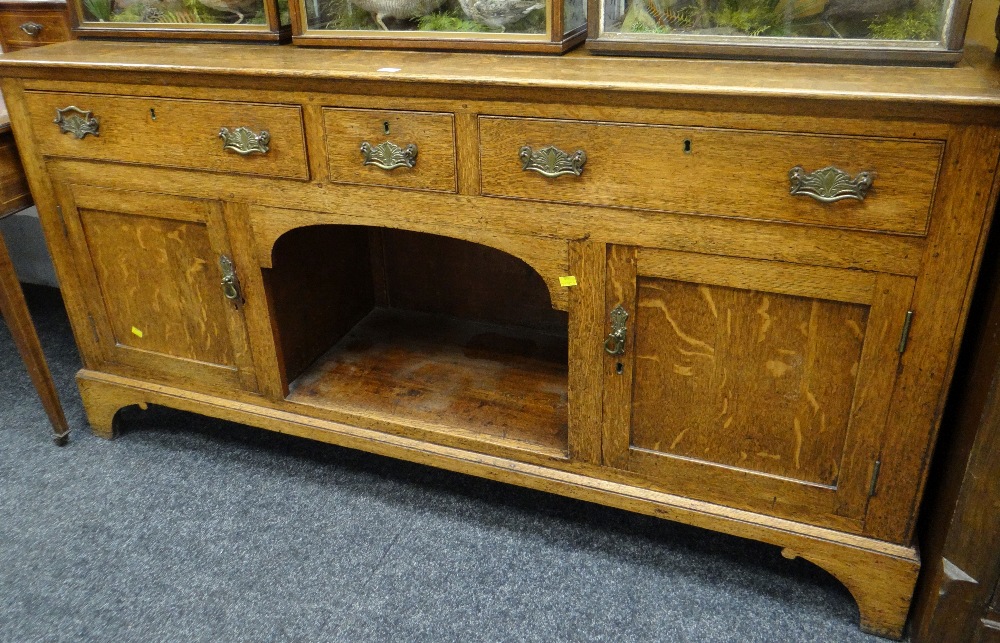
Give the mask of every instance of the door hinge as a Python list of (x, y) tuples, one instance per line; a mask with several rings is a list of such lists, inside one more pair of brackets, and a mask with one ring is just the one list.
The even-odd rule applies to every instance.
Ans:
[(877, 459), (874, 464), (869, 488), (868, 493), (869, 498), (874, 496), (876, 493), (876, 489), (879, 477), (881, 465), (881, 460)]
[(898, 348), (898, 351), (901, 355), (905, 351), (908, 341), (909, 334), (914, 313), (914, 311), (908, 310), (905, 316), (900, 340)]
[(58, 215), (63, 231), (64, 237), (68, 237), (68, 229), (66, 223), (61, 205), (56, 205), (56, 211)]

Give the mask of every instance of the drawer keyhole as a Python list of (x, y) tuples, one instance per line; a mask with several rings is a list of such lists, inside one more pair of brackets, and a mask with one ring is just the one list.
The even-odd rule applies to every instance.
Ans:
[(623, 374), (624, 368), (624, 366), (622, 362), (617, 362), (616, 364), (615, 371), (616, 369), (616, 374), (620, 375)]
[(385, 135), (388, 136), (390, 132), (390, 126), (388, 121), (384, 121), (383, 124), (383, 130)]
[(156, 115), (155, 110), (154, 108), (150, 108), (150, 114), (151, 120), (156, 121)]
[(683, 142), (683, 152), (689, 155), (692, 151), (692, 143), (690, 139), (685, 139)]

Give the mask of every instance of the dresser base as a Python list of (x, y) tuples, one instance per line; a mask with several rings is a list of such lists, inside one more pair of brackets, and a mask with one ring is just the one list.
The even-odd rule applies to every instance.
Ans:
[(95, 435), (113, 439), (119, 430), (118, 411), (124, 407), (158, 405), (445, 469), (670, 520), (779, 546), (787, 559), (800, 557), (821, 567), (845, 585), (858, 603), (863, 631), (892, 639), (901, 639), (920, 565), (917, 548), (897, 545), (632, 486), (598, 477), (601, 468), (593, 467), (584, 474), (449, 447), (319, 419), (281, 409), (280, 404), (261, 399), (258, 404), (234, 400), (89, 370), (82, 370), (76, 375), (86, 412)]

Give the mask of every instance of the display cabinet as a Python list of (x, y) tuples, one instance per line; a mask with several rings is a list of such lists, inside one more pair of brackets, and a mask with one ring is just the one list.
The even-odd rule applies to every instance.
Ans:
[(81, 38), (223, 41), (277, 42), (287, 41), (291, 32), (288, 0), (69, 0), (76, 19), (75, 34)]
[(291, 0), (294, 40), (296, 45), (404, 49), (474, 50), (561, 54), (584, 40), (586, 34), (587, 12), (586, 0)]
[(735, 0), (590, 0), (588, 46), (591, 51), (604, 54), (681, 56), (692, 57), (851, 61), (884, 64), (931, 64), (954, 63), (960, 59), (971, 0)]
[(845, 584), (857, 601), (864, 630), (900, 637), (920, 565), (913, 527), (998, 188), (1000, 85), (992, 56), (970, 57), (958, 69), (855, 67), (833, 76), (828, 65), (562, 57), (383, 51), (311, 51), (242, 45), (180, 46), (75, 41), (1, 58), (2, 86), (83, 359), (77, 382), (94, 432), (112, 438), (123, 406), (163, 405), (614, 506), (761, 541), (818, 564)]

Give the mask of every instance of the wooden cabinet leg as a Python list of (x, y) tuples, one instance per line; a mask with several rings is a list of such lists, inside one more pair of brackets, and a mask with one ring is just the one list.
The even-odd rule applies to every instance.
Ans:
[(785, 547), (781, 554), (790, 559), (800, 557), (813, 563), (825, 570), (848, 588), (859, 607), (862, 630), (868, 633), (897, 640), (902, 638), (920, 566), (916, 551), (913, 559), (909, 559), (858, 552), (856, 556), (848, 547), (835, 550), (797, 552)]
[(48, 367), (22, 291), (2, 235), (0, 235), (0, 311), (7, 323), (19, 352), (28, 369), (31, 378), (55, 433), (54, 438), (57, 445), (62, 446), (68, 441), (69, 428), (59, 401), (55, 385)]
[(94, 435), (106, 439), (113, 439), (118, 435), (121, 425), (119, 411), (130, 406), (137, 406), (143, 410), (148, 408), (147, 401), (140, 393), (102, 384), (93, 380), (82, 377), (78, 373), (77, 380), (83, 405)]

